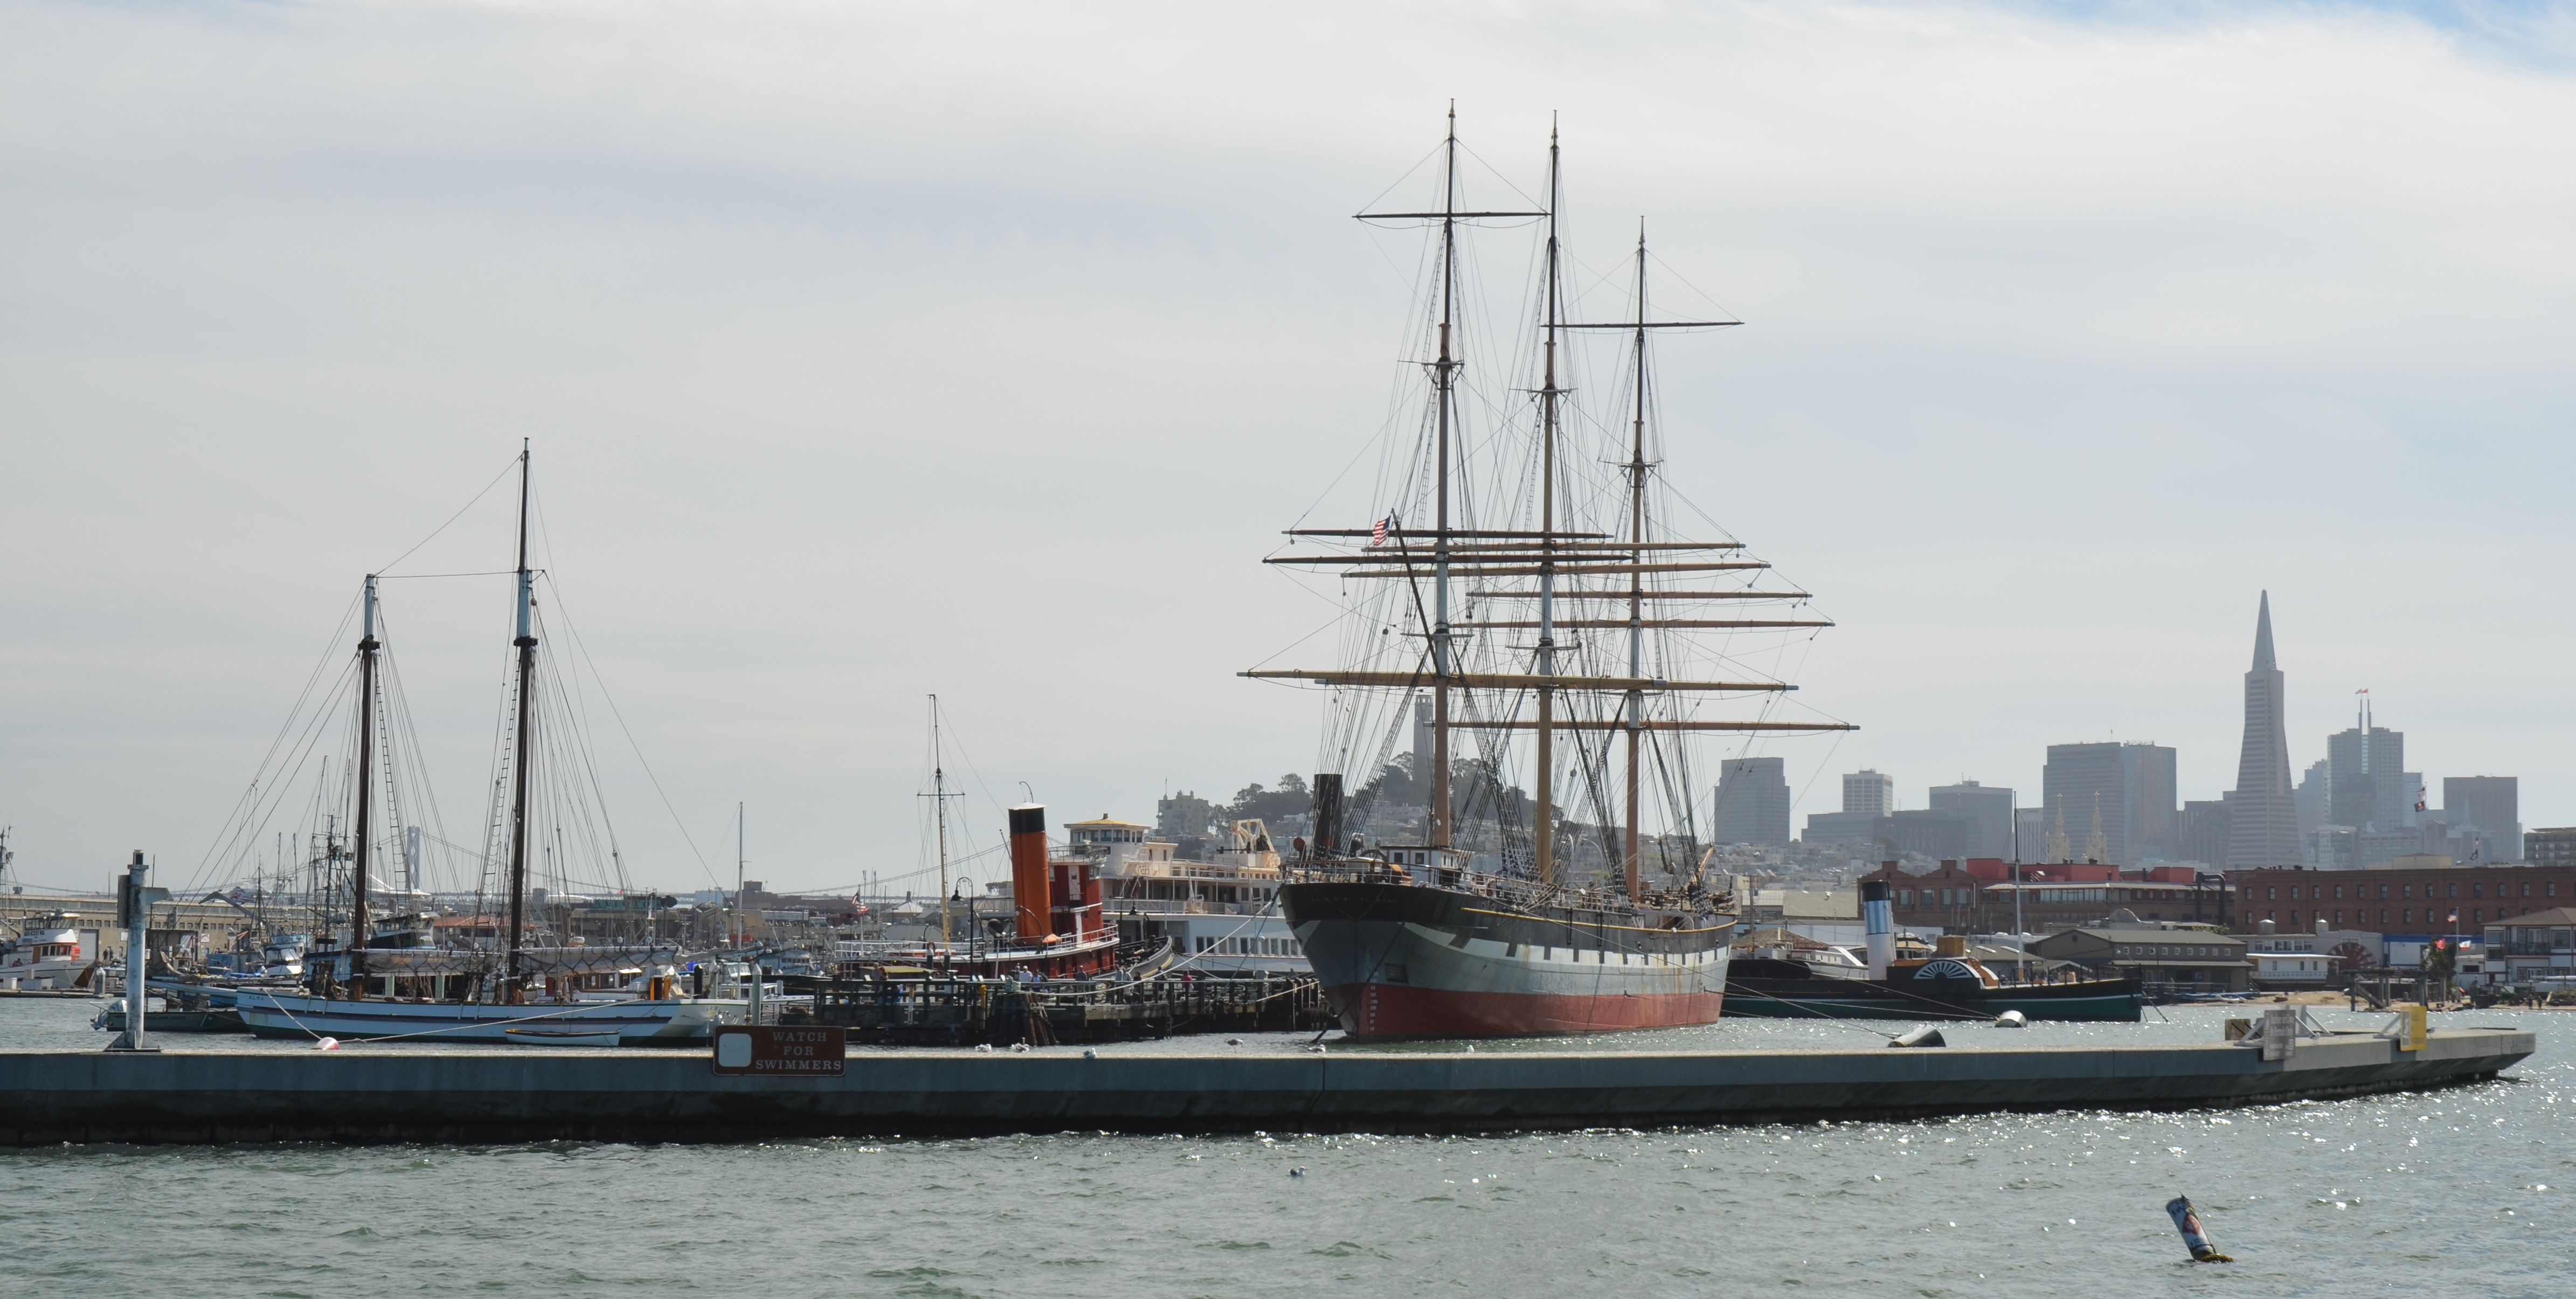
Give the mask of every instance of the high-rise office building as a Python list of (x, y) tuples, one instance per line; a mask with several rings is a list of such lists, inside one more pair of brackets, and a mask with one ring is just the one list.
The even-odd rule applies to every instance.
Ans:
[(2443, 782), (2442, 818), (2454, 825), (2474, 827), (2485, 850), (2485, 862), (2515, 861), (2522, 857), (2524, 844), (2518, 809), (2518, 777), (2446, 777)]
[(1714, 841), (1723, 844), (1784, 845), (1789, 842), (1793, 799), (1785, 779), (1784, 760), (1776, 756), (1727, 759), (1722, 762), (1713, 818)]
[(2321, 759), (2307, 768), (2294, 791), (2294, 803), (2298, 820), (2299, 833), (2304, 837), (2326, 822), (2330, 801), (2330, 767), (2328, 761)]
[(1926, 807), (1934, 811), (1955, 813), (1965, 826), (1961, 856), (2007, 858), (2013, 853), (2015, 794), (2010, 788), (1984, 786), (1970, 779), (1951, 785), (1930, 788)]
[(2077, 860), (2098, 860), (2106, 864), (2135, 865), (2151, 860), (2169, 860), (2179, 855), (2173, 843), (2175, 815), (2175, 749), (2151, 744), (2106, 742), (2049, 746), (2043, 777), (2043, 809), (2052, 842), (2062, 833), (2067, 856)]
[(2244, 728), (2237, 785), (2229, 795), (2229, 846), (2225, 865), (2231, 869), (2300, 864), (2304, 857), (2287, 747), (2284, 702), (2284, 675), (2277, 666), (2266, 590), (2261, 597), (2252, 663), (2244, 678)]
[(2015, 809), (2013, 818), (2015, 860), (2026, 863), (2039, 863), (2054, 860), (2048, 851), (2048, 825), (2043, 807), (2023, 807)]
[(2181, 855), (2184, 859), (2204, 863), (2215, 867), (2224, 865), (2229, 846), (2230, 832), (2230, 804), (2223, 799), (2186, 801), (2182, 806)]
[(2404, 733), (2372, 725), (2365, 695), (2356, 726), (2328, 737), (2329, 803), (2327, 823), (2386, 833), (2408, 825), (2414, 791), (2404, 770)]
[(1842, 798), (1841, 811), (1845, 813), (1867, 813), (1874, 816), (1884, 816), (1894, 809), (1894, 783), (1891, 777), (1878, 773), (1873, 768), (1842, 776)]

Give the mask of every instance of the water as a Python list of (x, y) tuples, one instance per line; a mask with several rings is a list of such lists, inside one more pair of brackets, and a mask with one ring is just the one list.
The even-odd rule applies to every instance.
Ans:
[[(2576, 1013), (2476, 1011), (2442, 1023), (2529, 1025), (2541, 1050), (2500, 1082), (2440, 1092), (2210, 1112), (1998, 1115), (1927, 1121), (1435, 1138), (1364, 1136), (1143, 1137), (1095, 1134), (955, 1140), (824, 1140), (727, 1147), (636, 1146), (95, 1148), (0, 1151), (0, 1234), (22, 1287), (45, 1293), (333, 1296), (399, 1294), (975, 1296), (1664, 1295), (2379, 1295), (2433, 1285), (2482, 1298), (2576, 1294)], [(2216, 1039), (2226, 1010), (2189, 1009), (2158, 1023), (1951, 1029), (1952, 1044)], [(1818, 1023), (1731, 1021), (1714, 1027), (1600, 1040), (1612, 1048), (1870, 1045), (1866, 1029)], [(0, 1002), (0, 1046), (97, 1047), (92, 1002)], [(2160, 1206), (2189, 1193), (2233, 1266), (2190, 1264)], [(1225, 1049), (1206, 1038), (1106, 1050)], [(1294, 1050), (1303, 1040), (1263, 1036), (1232, 1050)]]

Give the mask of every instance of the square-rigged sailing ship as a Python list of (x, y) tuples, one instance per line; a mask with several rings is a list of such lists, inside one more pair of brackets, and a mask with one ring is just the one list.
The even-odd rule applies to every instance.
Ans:
[[(1650, 342), (1664, 331), (1730, 327), (1734, 319), (1655, 319), (1642, 228), (1634, 251), (1633, 308), (1622, 321), (1571, 320), (1562, 263), (1560, 153), (1551, 133), (1545, 200), (1463, 207), (1454, 107), (1438, 157), (1439, 202), (1426, 210), (1362, 213), (1362, 221), (1418, 226), (1429, 237), (1418, 321), (1426, 389), (1406, 428), (1388, 428), (1374, 521), (1363, 527), (1296, 527), (1272, 564), (1337, 579), (1345, 617), (1340, 669), (1258, 668), (1243, 675), (1320, 686), (1333, 692), (1312, 837), (1290, 867), (1280, 903), (1347, 1032), (1361, 1036), (1475, 1036), (1704, 1024), (1720, 1016), (1735, 920), (1730, 892), (1707, 872), (1706, 826), (1694, 811), (1693, 736), (1852, 730), (1841, 720), (1780, 718), (1791, 684), (1746, 665), (1745, 637), (1777, 648), (1831, 626), (1735, 539), (1689, 540), (1670, 526), (1690, 507), (1662, 476)], [(1346, 830), (1344, 771), (1380, 772), (1416, 696), (1429, 696), (1430, 771), (1406, 773), (1429, 787), (1419, 845), (1372, 847)], [(1470, 233), (1518, 225), (1542, 237), (1530, 302), (1512, 331), (1473, 329)], [(1609, 402), (1580, 401), (1578, 340), (1607, 334), (1621, 345)], [(1508, 381), (1511, 354), (1524, 356), (1523, 385), (1489, 382), (1474, 358)], [(1534, 791), (1525, 814), (1514, 776), (1522, 771)], [(1378, 774), (1351, 802), (1365, 805), (1386, 781)], [(1650, 802), (1663, 829), (1646, 836)]]

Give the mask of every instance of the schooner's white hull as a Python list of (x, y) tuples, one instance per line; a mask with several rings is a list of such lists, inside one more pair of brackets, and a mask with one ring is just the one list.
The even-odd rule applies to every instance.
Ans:
[(236, 1006), (246, 1027), (258, 1036), (283, 1038), (404, 1039), (432, 1042), (511, 1042), (510, 1028), (543, 1026), (613, 1032), (626, 1044), (687, 1042), (709, 1038), (715, 1025), (747, 1023), (748, 1002), (697, 998), (518, 1005), (327, 999), (304, 994), (245, 989), (237, 994)]

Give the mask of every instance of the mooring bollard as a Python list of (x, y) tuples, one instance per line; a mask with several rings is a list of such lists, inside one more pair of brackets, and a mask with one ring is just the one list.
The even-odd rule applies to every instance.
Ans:
[(2165, 1205), (2170, 1216), (2195, 1262), (2233, 1262), (2232, 1257), (2219, 1252), (2209, 1240), (2195, 1211), (2187, 1196), (2177, 1196)]

